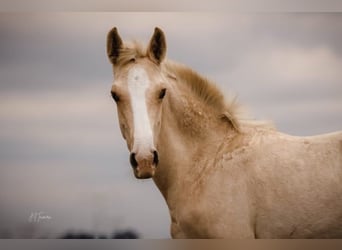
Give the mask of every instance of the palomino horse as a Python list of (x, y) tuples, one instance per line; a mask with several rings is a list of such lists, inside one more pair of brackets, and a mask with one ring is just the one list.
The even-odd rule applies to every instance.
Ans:
[(171, 234), (173, 238), (335, 238), (342, 237), (342, 132), (338, 132), (310, 137), (298, 137), (280, 133), (270, 126), (259, 124), (240, 118), (237, 114), (238, 105), (233, 102), (227, 102), (219, 90), (207, 79), (185, 66), (166, 60), (166, 41), (163, 31), (157, 27), (146, 49), (138, 43), (123, 43), (115, 27), (109, 33), (107, 39), (107, 53), (113, 68), (115, 80), (110, 92), (116, 103), (121, 131), (130, 152), (130, 161), (136, 178), (152, 178), (164, 197), (168, 206), (171, 218)]

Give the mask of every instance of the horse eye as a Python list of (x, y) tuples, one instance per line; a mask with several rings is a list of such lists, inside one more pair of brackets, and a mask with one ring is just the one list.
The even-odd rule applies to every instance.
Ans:
[(159, 99), (163, 99), (166, 93), (166, 88), (165, 88), (161, 89), (161, 90), (159, 94)]
[(119, 97), (115, 92), (111, 91), (112, 98), (116, 101), (114, 102), (117, 102), (121, 99)]

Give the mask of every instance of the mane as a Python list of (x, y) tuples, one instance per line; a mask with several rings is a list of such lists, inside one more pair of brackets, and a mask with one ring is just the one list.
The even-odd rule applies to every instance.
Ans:
[(242, 109), (241, 105), (237, 102), (236, 97), (232, 97), (228, 99), (226, 99), (221, 91), (216, 84), (207, 78), (202, 76), (192, 69), (184, 65), (168, 60), (164, 65), (166, 72), (181, 82), (187, 85), (191, 91), (207, 105), (212, 107), (215, 111), (219, 112), (219, 118), (226, 120), (231, 123), (233, 128), (238, 131), (240, 130), (239, 115)]
[(117, 60), (117, 65), (123, 65), (129, 63), (132, 59), (136, 59), (140, 58), (147, 57), (147, 51), (145, 47), (140, 42), (136, 41), (132, 41), (124, 44), (124, 46), (120, 49), (119, 53), (119, 57)]
[[(191, 91), (207, 105), (212, 107), (217, 112), (219, 112), (219, 118), (228, 121), (236, 131), (240, 132), (240, 125), (243, 124), (273, 128), (273, 124), (267, 121), (256, 121), (246, 116), (246, 113), (242, 106), (238, 103), (235, 96), (226, 99), (215, 83), (207, 78), (202, 76), (192, 69), (182, 64), (174, 62), (170, 60), (166, 60), (162, 64), (163, 68), (170, 77), (175, 78), (188, 86)], [(118, 66), (127, 64), (133, 59), (148, 57), (147, 49), (139, 41), (133, 41), (124, 44), (119, 53), (120, 57), (116, 60)]]

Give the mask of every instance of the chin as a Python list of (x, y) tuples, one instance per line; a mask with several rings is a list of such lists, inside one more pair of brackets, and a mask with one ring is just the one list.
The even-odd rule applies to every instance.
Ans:
[(146, 169), (135, 169), (134, 172), (134, 176), (138, 179), (148, 179), (153, 177), (155, 173), (155, 169), (153, 166), (152, 168)]

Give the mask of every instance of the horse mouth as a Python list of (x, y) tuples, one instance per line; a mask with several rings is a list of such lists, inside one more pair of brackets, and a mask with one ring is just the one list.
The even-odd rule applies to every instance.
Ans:
[(155, 173), (156, 168), (155, 166), (151, 166), (149, 167), (138, 167), (135, 169), (134, 170), (134, 174), (137, 179), (148, 179), (153, 177)]

